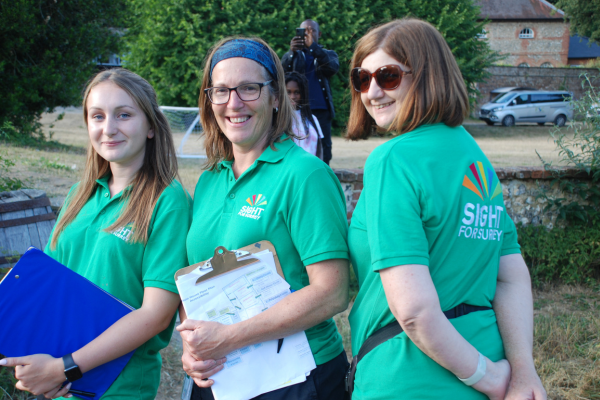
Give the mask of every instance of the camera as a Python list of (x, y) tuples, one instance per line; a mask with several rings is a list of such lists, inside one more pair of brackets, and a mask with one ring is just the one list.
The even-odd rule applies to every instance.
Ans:
[(305, 37), (305, 29), (303, 28), (296, 28), (296, 37), (301, 37), (304, 45)]

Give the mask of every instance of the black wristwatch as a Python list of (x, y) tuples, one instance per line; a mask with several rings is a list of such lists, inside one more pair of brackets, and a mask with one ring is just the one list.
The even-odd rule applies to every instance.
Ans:
[(73, 382), (84, 377), (78, 365), (76, 365), (74, 361), (71, 353), (62, 357), (64, 364), (64, 368), (65, 366), (64, 372), (66, 377), (69, 382)]

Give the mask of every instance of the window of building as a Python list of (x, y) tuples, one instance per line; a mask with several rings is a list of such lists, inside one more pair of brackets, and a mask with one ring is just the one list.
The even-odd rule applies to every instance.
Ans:
[(486, 39), (488, 37), (487, 34), (488, 33), (486, 29), (482, 29), (482, 30), (483, 31), (475, 36), (479, 39)]
[(553, 68), (554, 66), (549, 62), (545, 62), (541, 64), (540, 67), (547, 68)]
[(520, 64), (519, 63), (518, 67), (530, 67), (528, 63), (524, 62)]
[(532, 29), (528, 28), (525, 28), (520, 31), (519, 36), (520, 39), (527, 39), (534, 38), (534, 33)]

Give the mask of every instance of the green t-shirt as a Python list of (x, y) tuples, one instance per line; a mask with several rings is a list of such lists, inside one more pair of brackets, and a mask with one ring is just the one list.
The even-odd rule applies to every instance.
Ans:
[[(141, 307), (145, 287), (159, 288), (178, 294), (173, 276), (177, 270), (186, 266), (185, 240), (191, 219), (191, 199), (179, 182), (175, 181), (163, 191), (153, 211), (147, 244), (132, 243), (130, 225), (111, 233), (103, 231), (117, 219), (125, 204), (121, 200), (121, 192), (111, 198), (107, 183), (110, 175), (96, 181), (100, 184), (77, 216), (63, 231), (58, 239), (56, 249), (50, 250), (50, 240), (45, 250), (47, 254), (124, 302), (137, 309)], [(175, 322), (175, 314), (170, 326), (138, 348), (124, 369), (102, 398), (127, 398), (144, 400), (155, 399), (160, 381), (161, 359), (159, 351), (168, 345)]]
[[(271, 241), (275, 248), (286, 280), (293, 290), (299, 290), (310, 284), (305, 266), (331, 259), (348, 259), (346, 210), (344, 194), (337, 178), (328, 166), (296, 145), (290, 139), (275, 144), (276, 151), (268, 147), (256, 161), (236, 181), (229, 161), (221, 162), (219, 170), (203, 172), (195, 189), (193, 212), (193, 220), (187, 238), (187, 251), (189, 263), (193, 264), (211, 258), (217, 246), (224, 246), (228, 249), (237, 249), (262, 240)], [(342, 341), (333, 320), (329, 319), (305, 331), (317, 364), (322, 364), (332, 359), (343, 351)]]
[[(364, 187), (352, 218), (349, 234), (351, 258), (359, 284), (359, 292), (349, 317), (352, 334), (352, 348), (355, 356), (368, 336), (395, 319), (389, 308), (378, 271), (399, 265), (418, 264), (427, 265), (438, 294), (442, 310), (448, 310), (462, 303), (479, 306), (491, 306), (495, 294), (500, 256), (520, 252), (515, 227), (504, 206), (501, 185), (489, 161), (473, 139), (462, 127), (450, 128), (443, 124), (421, 126), (376, 148), (365, 163)], [(377, 347), (364, 357), (357, 368), (353, 399), (488, 399), (484, 395), (461, 383), (453, 374), (436, 363), (415, 346), (404, 332)], [(486, 356), (495, 361), (505, 357), (494, 311), (475, 312), (451, 321), (460, 334)]]

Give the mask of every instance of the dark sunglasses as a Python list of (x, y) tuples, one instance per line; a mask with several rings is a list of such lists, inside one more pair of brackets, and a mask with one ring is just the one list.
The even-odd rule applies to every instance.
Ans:
[(395, 89), (400, 85), (403, 76), (411, 74), (411, 72), (402, 71), (398, 65), (386, 65), (379, 68), (374, 73), (362, 68), (354, 68), (351, 72), (351, 79), (353, 87), (357, 92), (366, 93), (369, 89), (372, 78), (374, 77), (377, 84), (382, 90), (391, 90)]

